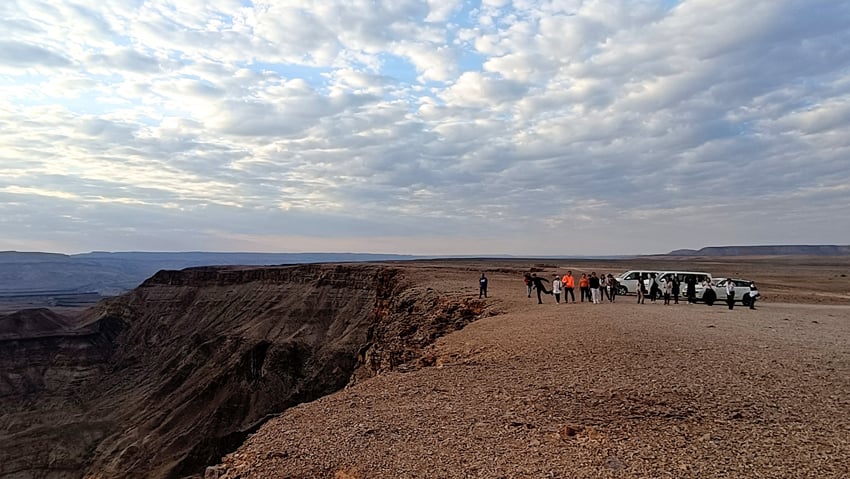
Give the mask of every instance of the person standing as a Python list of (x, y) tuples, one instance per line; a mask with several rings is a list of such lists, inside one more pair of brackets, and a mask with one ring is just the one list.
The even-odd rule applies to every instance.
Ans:
[(760, 294), (754, 283), (755, 282), (751, 282), (749, 288), (750, 288), (749, 295), (749, 309), (755, 309), (755, 304), (756, 300), (760, 297)]
[(586, 273), (582, 273), (582, 274), (579, 280), (580, 298), (581, 302), (584, 302), (586, 296), (588, 301), (592, 300), (590, 297), (589, 280)]
[(656, 300), (659, 295), (660, 291), (659, 285), (655, 273), (651, 273), (649, 281), (650, 284), (649, 289), (649, 294), (651, 303), (655, 303)]
[(725, 287), (726, 293), (726, 300), (729, 310), (733, 310), (734, 306), (735, 298), (735, 283), (731, 279), (727, 279)]
[(618, 281), (614, 278), (612, 274), (607, 274), (606, 284), (609, 298), (609, 302), (615, 302), (615, 299), (617, 292)]
[(672, 284), (672, 294), (674, 302), (674, 304), (678, 304), (680, 292), (680, 283), (678, 279), (678, 277), (674, 276), (670, 281)]
[(575, 281), (571, 271), (568, 271), (566, 275), (562, 279), (563, 284), (564, 288), (564, 299), (565, 305), (568, 301), (568, 296), (571, 297), (573, 303), (577, 302), (574, 295)]
[(479, 281), (479, 298), (483, 298), (481, 297), (487, 298), (487, 292), (488, 280), (485, 275), (483, 272)]
[(599, 292), (600, 297), (599, 298), (600, 302), (605, 300), (606, 298), (607, 287), (606, 276), (604, 273), (600, 273), (599, 278), (600, 285), (599, 288), (600, 294)]
[(669, 305), (672, 294), (673, 284), (673, 280), (672, 278), (663, 282), (664, 305)]
[(533, 287), (531, 279), (531, 274), (527, 272), (523, 275), (527, 291), (527, 297), (531, 299), (532, 287)]
[(537, 289), (537, 294), (538, 304), (542, 304), (541, 293), (548, 294), (552, 295), (552, 292), (547, 289), (544, 283), (548, 281), (541, 277), (539, 277), (533, 272), (531, 276), (531, 280), (533, 287)]
[(589, 287), (592, 298), (592, 304), (599, 304), (600, 302), (599, 295), (600, 297), (599, 285), (600, 287), (600, 282), (595, 272), (592, 272), (589, 281)]
[(644, 281), (644, 275), (640, 274), (637, 280), (636, 290), (637, 298), (637, 304), (644, 304), (645, 300), (646, 293), (646, 289)]
[(717, 295), (713, 288), (713, 284), (709, 278), (706, 278), (702, 284), (703, 288), (703, 292), (702, 299), (705, 304), (709, 306), (713, 305), (717, 298)]
[(561, 279), (557, 274), (553, 274), (554, 278), (552, 282), (552, 293), (555, 297), (556, 303), (560, 304), (560, 298), (563, 284)]
[(688, 304), (696, 304), (696, 285), (697, 281), (695, 276), (689, 275), (686, 279), (686, 291)]

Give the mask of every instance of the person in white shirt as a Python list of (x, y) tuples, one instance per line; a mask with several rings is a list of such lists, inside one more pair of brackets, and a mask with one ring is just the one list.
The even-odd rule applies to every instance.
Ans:
[(734, 306), (735, 298), (735, 283), (730, 279), (726, 279), (726, 299), (729, 310), (733, 310)]
[(560, 297), (562, 290), (563, 283), (558, 274), (554, 274), (554, 279), (552, 283), (552, 292), (556, 300), (556, 303), (560, 303)]
[(760, 294), (754, 283), (750, 283), (749, 300), (749, 309), (755, 309), (754, 305), (756, 301), (760, 296)]

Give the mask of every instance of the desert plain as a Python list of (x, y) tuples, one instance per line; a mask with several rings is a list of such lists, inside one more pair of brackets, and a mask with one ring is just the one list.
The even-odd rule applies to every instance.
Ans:
[[(571, 478), (850, 478), (850, 257), (643, 258), (631, 260), (449, 260), (397, 264), (411, 278), (448, 296), (478, 298), (477, 279), (483, 271), (491, 281), (482, 318), (428, 346), (417, 360), (319, 399), (290, 409), (265, 424), (238, 449), (206, 472), (208, 477), (245, 478)], [(566, 272), (618, 273), (630, 269), (709, 271), (716, 277), (729, 276), (755, 280), (763, 296), (755, 310), (721, 304), (636, 304), (634, 296), (617, 297), (616, 302), (558, 304), (548, 295), (542, 305), (527, 297), (521, 274), (532, 269), (545, 277)]]

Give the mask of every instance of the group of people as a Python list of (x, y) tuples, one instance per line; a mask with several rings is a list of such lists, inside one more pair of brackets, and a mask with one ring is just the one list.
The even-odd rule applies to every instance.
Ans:
[[(553, 279), (549, 280), (534, 273), (524, 273), (524, 279), (528, 297), (532, 298), (532, 292), (536, 290), (538, 304), (542, 304), (542, 294), (554, 296), (556, 303), (560, 303), (562, 294), (565, 304), (571, 299), (573, 303), (577, 303), (574, 292), (577, 283), (570, 270), (564, 275), (553, 274)], [(613, 303), (617, 295), (619, 283), (613, 275), (596, 274), (592, 271), (589, 275), (583, 272), (578, 280), (580, 301), (598, 304), (606, 300)], [(637, 304), (644, 304), (647, 296), (653, 304), (662, 297), (665, 305), (678, 304), (682, 286), (678, 278), (659, 283), (654, 274), (647, 278), (641, 275), (637, 283)], [(685, 293), (689, 304), (696, 304), (696, 295), (697, 279), (689, 275), (685, 280)], [(726, 299), (729, 310), (734, 309), (735, 295), (735, 284), (731, 281), (726, 282)], [(749, 309), (754, 309), (759, 293), (754, 284), (750, 284)], [(483, 285), (479, 297), (483, 294), (486, 298), (486, 280), (482, 274)], [(712, 288), (711, 282), (707, 282), (704, 287), (708, 289)], [(551, 285), (551, 291), (547, 286)]]
[[(638, 281), (637, 296), (637, 303), (643, 304), (647, 295), (654, 304), (656, 299), (663, 296), (664, 304), (666, 305), (679, 303), (679, 297), (681, 293), (681, 284), (678, 278), (674, 276), (671, 280), (659, 283), (654, 274), (647, 278), (642, 274)], [(686, 297), (689, 304), (695, 304), (697, 281), (694, 276), (690, 275), (685, 278)], [(727, 305), (730, 310), (734, 309), (735, 299), (735, 283), (727, 279), (725, 288)], [(750, 283), (749, 298), (747, 302), (750, 309), (755, 309), (755, 303), (760, 296), (759, 292), (754, 283)], [(706, 280), (702, 285), (705, 290), (702, 298), (707, 301), (706, 296), (709, 291), (713, 291), (713, 286), (710, 280)], [(650, 285), (648, 292), (646, 286), (647, 281)]]
[[(651, 302), (655, 303), (657, 299), (663, 295), (664, 304), (669, 305), (673, 300), (673, 304), (678, 304), (681, 291), (681, 284), (676, 276), (669, 281), (665, 281), (659, 284), (654, 274), (647, 278), (643, 275), (638, 278), (636, 291), (637, 295), (637, 303), (644, 304), (647, 296), (649, 296)], [(686, 291), (688, 303), (696, 303), (696, 279), (692, 276), (686, 277)], [(646, 283), (649, 282), (649, 289), (647, 292)]]
[[(561, 303), (561, 295), (563, 295), (564, 303), (568, 303), (571, 298), (573, 303), (577, 303), (575, 295), (576, 280), (570, 270), (564, 275), (553, 274), (553, 280), (546, 279), (533, 273), (525, 273), (524, 278), (528, 297), (532, 298), (532, 291), (536, 290), (538, 304), (542, 304), (542, 294), (552, 295), (557, 303)], [(583, 272), (578, 280), (579, 297), (581, 302), (587, 301), (595, 304), (599, 304), (606, 299), (610, 302), (614, 302), (617, 294), (618, 283), (614, 276), (602, 274), (598, 275), (592, 271), (589, 275)], [(547, 286), (551, 285), (551, 291)]]

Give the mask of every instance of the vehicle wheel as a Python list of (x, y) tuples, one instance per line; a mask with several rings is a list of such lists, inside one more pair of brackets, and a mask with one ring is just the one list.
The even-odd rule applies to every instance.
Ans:
[(716, 300), (716, 293), (712, 290), (706, 290), (703, 295), (703, 300), (707, 305), (712, 306)]
[(621, 296), (628, 294), (628, 289), (624, 286), (620, 285), (617, 289), (617, 294)]
[(750, 297), (749, 293), (745, 293), (742, 297), (741, 301), (743, 306), (749, 306), (750, 301)]

